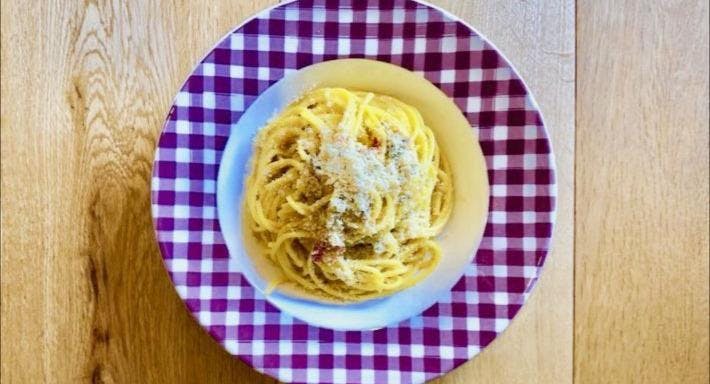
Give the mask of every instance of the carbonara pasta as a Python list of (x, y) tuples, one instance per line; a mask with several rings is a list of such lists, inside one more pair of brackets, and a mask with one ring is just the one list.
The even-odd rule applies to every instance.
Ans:
[(385, 296), (414, 285), (429, 274), (440, 261), (441, 251), (434, 237), (439, 234), (449, 218), (452, 209), (453, 187), (448, 164), (440, 152), (434, 136), (416, 109), (392, 97), (338, 88), (321, 88), (309, 92), (290, 105), (261, 130), (255, 140), (250, 174), (245, 185), (247, 227), (265, 247), (267, 256), (283, 273), (283, 279), (269, 283), (272, 288), (285, 281), (294, 282), (309, 293), (340, 301), (360, 301)]

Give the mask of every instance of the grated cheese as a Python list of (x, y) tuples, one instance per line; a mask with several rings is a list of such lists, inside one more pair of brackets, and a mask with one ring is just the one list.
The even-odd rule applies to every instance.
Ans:
[(357, 279), (352, 269), (349, 265), (349, 261), (345, 259), (341, 254), (335, 258), (335, 262), (338, 267), (333, 269), (333, 271), (337, 277), (347, 285), (353, 285), (357, 283)]
[[(354, 218), (359, 222), (353, 223), (363, 229), (368, 236), (376, 233), (375, 219), (371, 213), (374, 199), (388, 192), (394, 192), (400, 205), (400, 211), (405, 215), (399, 223), (405, 227), (399, 234), (399, 238), (409, 238), (428, 227), (428, 212), (419, 212), (417, 200), (409, 196), (402, 196), (403, 190), (416, 188), (403, 188), (420, 182), (422, 173), (417, 154), (410, 140), (402, 134), (395, 132), (388, 135), (388, 146), (384, 148), (386, 156), (382, 156), (383, 148), (366, 146), (346, 130), (342, 122), (335, 127), (322, 129), (319, 150), (311, 159), (314, 171), (325, 184), (331, 185), (333, 189), (326, 221), (327, 230), (326, 235), (327, 241), (333, 246), (345, 246), (346, 240), (342, 218), (347, 213), (349, 226)], [(315, 143), (298, 142), (300, 148), (314, 148)], [(374, 250), (378, 253), (384, 252), (385, 244)]]
[(338, 196), (333, 196), (335, 197), (332, 197), (329, 203), (334, 208), (335, 212), (340, 213), (342, 213), (346, 211), (348, 207), (347, 201), (344, 199)]
[(380, 254), (385, 252), (389, 248), (397, 248), (397, 244), (396, 240), (393, 235), (389, 232), (379, 238), (373, 245), (373, 249), (376, 254)]

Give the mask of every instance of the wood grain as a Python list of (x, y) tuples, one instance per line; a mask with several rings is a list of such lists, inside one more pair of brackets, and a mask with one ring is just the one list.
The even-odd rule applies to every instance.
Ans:
[(578, 11), (577, 176), (576, 222), (575, 377), (577, 383), (708, 383), (708, 203), (708, 1), (632, 2), (593, 1), (580, 2)]
[(169, 281), (159, 258), (150, 218), (149, 178), (156, 139), (174, 93), (197, 60), (230, 28), (261, 5), (235, 5), (227, 1), (206, 7), (200, 2), (175, 4), (167, 2), (33, 2), (2, 2), (2, 383), (55, 382), (59, 383), (220, 382), (271, 382), (231, 357), (212, 341), (188, 314)]
[[(164, 117), (175, 91), (200, 57), (235, 24), (272, 1), (240, 2), (158, 1), (28, 2), (2, 1), (1, 17), (2, 63), (1, 75), (2, 209), (2, 283), (1, 378), (3, 383), (56, 382), (156, 383), (191, 382), (272, 382), (228, 355), (201, 330), (180, 302), (162, 267), (151, 227), (149, 205), (149, 177), (155, 143)], [(554, 248), (537, 289), (510, 328), (476, 359), (437, 382), (444, 383), (494, 382), (570, 382), (572, 377), (572, 265), (574, 122), (574, 3), (570, 1), (436, 2), (481, 29), (515, 64), (536, 96), (552, 134), (558, 164), (559, 206)]]

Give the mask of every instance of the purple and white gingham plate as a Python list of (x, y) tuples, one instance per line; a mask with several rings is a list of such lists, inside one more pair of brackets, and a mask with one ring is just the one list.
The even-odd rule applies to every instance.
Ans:
[[(477, 354), (504, 330), (524, 303), (538, 277), (549, 248), (554, 216), (556, 189), (552, 149), (536, 103), (513, 68), (493, 46), (469, 26), (444, 11), (414, 0), (295, 0), (261, 11), (226, 36), (198, 65), (177, 94), (158, 143), (152, 177), (152, 211), (161, 253), (177, 291), (197, 320), (227, 350), (261, 372), (285, 382), (334, 383), (420, 383), (450, 371)], [(319, 62), (339, 58), (367, 58), (392, 63), (421, 74), (454, 100), (477, 135), (487, 163), (490, 188), (490, 211), (483, 239), (473, 261), (447, 297), (417, 316), (390, 327), (372, 331), (336, 331), (314, 327), (280, 312), (247, 282), (230, 259), (220, 231), (216, 205), (217, 171), (231, 128), (258, 95), (289, 72)]]

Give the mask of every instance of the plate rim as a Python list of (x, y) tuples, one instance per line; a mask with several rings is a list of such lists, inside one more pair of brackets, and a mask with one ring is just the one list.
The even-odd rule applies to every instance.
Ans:
[[(549, 159), (549, 171), (554, 175), (549, 185), (550, 208), (548, 212), (550, 225), (549, 245), (536, 266), (537, 272), (535, 277), (531, 278), (523, 293), (525, 299), (509, 320), (511, 322), (517, 317), (521, 309), (528, 300), (545, 268), (552, 253), (559, 206), (559, 187), (556, 175), (558, 169), (552, 136), (542, 110), (534, 94), (518, 69), (503, 51), (489, 38), (468, 22), (442, 7), (424, 0), (403, 0), (407, 2), (417, 3), (437, 11), (453, 22), (460, 23), (495, 51), (524, 87), (526, 97), (539, 117), (541, 126), (545, 133), (545, 139), (550, 150), (546, 155)], [(276, 375), (255, 364), (241, 354), (226, 348), (222, 341), (216, 339), (201, 322), (197, 315), (188, 305), (187, 301), (179, 292), (169, 269), (165, 255), (171, 254), (164, 246), (159, 237), (158, 224), (160, 219), (156, 214), (155, 188), (153, 182), (156, 177), (157, 153), (160, 147), (160, 139), (165, 132), (171, 113), (175, 107), (178, 95), (205, 60), (223, 41), (252, 21), (280, 7), (299, 2), (304, 0), (284, 0), (254, 12), (223, 34), (195, 63), (177, 88), (175, 96), (171, 100), (170, 104), (156, 139), (153, 161), (151, 165), (150, 184), (151, 221), (154, 235), (161, 257), (164, 271), (184, 306), (196, 323), (213, 339), (229, 353), (260, 373), (278, 379)], [(456, 369), (466, 362), (475, 359), (482, 350), (489, 347), (490, 343), (464, 361), (454, 362), (450, 368), (437, 373), (428, 372), (425, 380), (432, 380)], [(509, 324), (502, 330), (497, 332), (491, 343), (495, 342), (509, 328)], [(486, 226), (490, 221), (490, 216), (486, 221)], [(472, 124), (471, 128), (479, 128)], [(475, 262), (475, 254), (471, 260)], [(489, 214), (491, 208), (489, 203)]]

